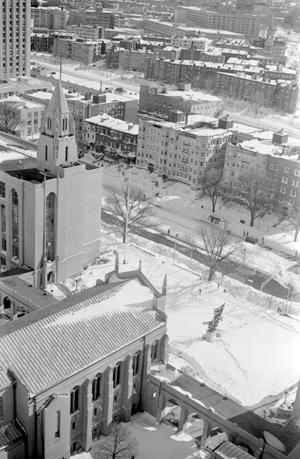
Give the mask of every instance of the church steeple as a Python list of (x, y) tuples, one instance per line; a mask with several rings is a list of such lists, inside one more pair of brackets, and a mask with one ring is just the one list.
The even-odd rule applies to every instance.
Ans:
[(46, 110), (44, 122), (38, 146), (37, 161), (37, 168), (42, 171), (56, 175), (56, 167), (66, 163), (69, 164), (77, 161), (77, 145), (75, 140), (74, 123), (73, 119), (68, 107), (63, 91), (60, 80), (58, 80), (52, 97)]

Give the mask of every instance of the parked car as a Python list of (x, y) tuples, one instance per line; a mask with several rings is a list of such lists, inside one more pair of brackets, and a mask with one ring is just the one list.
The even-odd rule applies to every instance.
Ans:
[(223, 223), (225, 222), (225, 218), (221, 217), (217, 215), (211, 214), (209, 217), (209, 218), (211, 222), (211, 223), (220, 224), (218, 223)]
[(256, 244), (258, 242), (258, 238), (250, 236), (247, 236), (245, 240), (245, 241), (250, 243), (252, 244)]

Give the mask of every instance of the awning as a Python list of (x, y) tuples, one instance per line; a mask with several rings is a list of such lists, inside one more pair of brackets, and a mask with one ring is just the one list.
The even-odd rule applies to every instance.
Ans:
[(218, 459), (253, 459), (253, 456), (249, 454), (248, 453), (232, 443), (227, 441), (227, 442), (222, 443), (218, 448), (214, 450), (215, 458)]

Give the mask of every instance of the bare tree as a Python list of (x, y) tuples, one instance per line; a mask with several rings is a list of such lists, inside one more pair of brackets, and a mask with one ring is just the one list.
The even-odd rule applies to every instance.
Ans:
[(250, 215), (250, 226), (254, 226), (254, 222), (256, 218), (261, 217), (265, 215), (267, 206), (273, 203), (273, 200), (267, 188), (265, 179), (258, 174), (258, 175), (250, 173), (240, 178), (240, 185), (238, 189), (238, 194), (234, 195), (227, 192), (223, 197), (223, 202), (231, 202), (239, 205), (249, 211)]
[(145, 228), (152, 228), (156, 226), (152, 221), (152, 217), (154, 216), (154, 211), (150, 202), (146, 200), (143, 191), (137, 188), (132, 186), (127, 185), (122, 187), (121, 191), (119, 192), (114, 189), (111, 190), (107, 199), (107, 210), (112, 213), (114, 223), (119, 233), (122, 237), (124, 243), (126, 243), (127, 233), (136, 233)]
[(285, 209), (285, 215), (290, 224), (294, 227), (295, 233), (294, 238), (294, 242), (297, 242), (300, 229), (300, 207), (299, 207), (288, 202), (287, 203)]
[(215, 209), (218, 199), (223, 196), (223, 191), (224, 193), (222, 182), (222, 178), (218, 177), (215, 177), (211, 174), (207, 175), (205, 175), (202, 179), (200, 183), (201, 189), (198, 196), (200, 198), (207, 197), (211, 200), (212, 206), (212, 212), (215, 212)]
[(95, 459), (129, 459), (134, 456), (137, 450), (138, 444), (136, 439), (133, 435), (128, 426), (120, 423), (113, 423), (111, 433), (107, 437), (103, 437), (94, 447), (92, 453), (92, 457)]
[(239, 249), (239, 242), (234, 236), (225, 229), (214, 225), (202, 225), (197, 228), (197, 233), (201, 238), (203, 242), (204, 250), (201, 250), (196, 244), (194, 248), (203, 259), (203, 261), (209, 268), (209, 274), (208, 281), (212, 280), (218, 266), (222, 261), (226, 260), (235, 252)]

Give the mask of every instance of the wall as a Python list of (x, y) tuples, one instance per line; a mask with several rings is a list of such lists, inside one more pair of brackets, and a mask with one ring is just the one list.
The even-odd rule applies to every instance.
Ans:
[[(44, 449), (44, 458), (61, 459), (62, 457), (69, 458), (70, 456), (70, 399), (68, 394), (58, 394), (47, 406), (42, 412), (43, 420), (43, 434), (45, 434)], [(58, 411), (60, 419), (58, 424)]]

